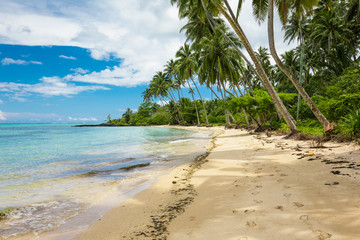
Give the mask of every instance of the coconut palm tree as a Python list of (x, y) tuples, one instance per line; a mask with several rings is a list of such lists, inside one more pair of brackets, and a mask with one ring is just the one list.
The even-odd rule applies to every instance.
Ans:
[[(316, 117), (323, 127), (325, 132), (329, 131), (333, 129), (333, 127), (323, 114), (321, 112), (315, 104), (297, 79), (285, 65), (281, 61), (276, 51), (274, 39), (273, 22), (273, 16), (274, 0), (268, 0), (268, 36), (271, 55), (272, 55), (277, 65), (280, 69), (291, 81), (294, 85), (297, 90)], [(298, 12), (305, 11), (302, 9), (310, 10), (315, 3), (314, 1), (304, 1), (303, 3), (295, 2), (296, 6), (295, 7), (296, 11)], [(282, 20), (284, 25), (287, 18), (286, 0), (285, 3), (281, 2), (277, 2), (278, 11)], [(256, 16), (259, 20), (263, 16)], [(302, 69), (299, 71), (302, 72)], [(302, 76), (302, 73), (299, 75)]]
[[(171, 94), (171, 90), (178, 90), (179, 102), (181, 106), (180, 99), (181, 99), (180, 95), (181, 85), (178, 80), (176, 72), (176, 62), (172, 59), (171, 59), (166, 63), (165, 68), (165, 70), (164, 70), (167, 77), (166, 80), (167, 81), (170, 88), (169, 94)], [(176, 104), (176, 107), (178, 111), (178, 113), (182, 123), (184, 122), (184, 121), (183, 117), (177, 105), (174, 100), (174, 104)], [(172, 96), (175, 101), (175, 98), (172, 94)]]
[(144, 92), (142, 92), (143, 102), (151, 102), (153, 98), (153, 95), (150, 89), (151, 88), (146, 88)]
[[(208, 0), (207, 1), (203, 0), (172, 0), (171, 2), (172, 4), (176, 3), (179, 9), (179, 14), (180, 18), (182, 17), (191, 16), (191, 13), (198, 11), (199, 8), (203, 7), (207, 15), (207, 17), (211, 19), (212, 16), (218, 16), (220, 12), (223, 15), (234, 30), (243, 44), (255, 66), (256, 70), (254, 72), (258, 74), (264, 86), (273, 100), (275, 106), (284, 118), (290, 129), (292, 133), (297, 132), (297, 128), (295, 124), (295, 121), (286, 108), (279, 97), (274, 88), (271, 84), (265, 72), (257, 58), (251, 45), (243, 31), (241, 27), (237, 22), (235, 17), (229, 4), (226, 0), (222, 1)], [(225, 3), (227, 10), (231, 13), (228, 13), (223, 5), (223, 1)], [(242, 57), (244, 56), (238, 48), (237, 50)], [(248, 65), (252, 67), (251, 63), (247, 60)]]
[[(263, 85), (268, 92), (272, 99), (274, 104), (280, 113), (284, 118), (290, 129), (292, 133), (297, 132), (297, 127), (296, 127), (294, 118), (293, 118), (285, 107), (277, 93), (271, 83), (255, 53), (251, 45), (238, 22), (237, 23), (236, 18), (227, 0), (223, 0), (229, 12), (229, 14), (226, 10), (222, 4), (218, 2), (216, 5), (220, 12), (225, 17), (236, 33), (242, 42), (250, 57), (255, 65)], [(254, 9), (255, 13), (257, 11), (259, 16), (263, 16), (264, 8), (266, 4), (262, 5), (257, 5)], [(259, 1), (263, 3), (263, 1)]]
[[(164, 73), (160, 71), (158, 71), (154, 76), (151, 82), (150, 87), (152, 93), (154, 97), (158, 97), (162, 100), (163, 97), (168, 97), (173, 103), (177, 110), (178, 114), (178, 116), (180, 116), (180, 112), (175, 101), (171, 95), (170, 92), (170, 88), (168, 76)], [(175, 117), (176, 121), (180, 124), (182, 123), (179, 118), (175, 115)]]
[[(178, 59), (178, 66), (179, 74), (181, 79), (190, 79), (195, 87), (199, 95), (203, 108), (206, 121), (206, 125), (209, 126), (205, 105), (200, 92), (193, 78), (197, 70), (198, 66), (195, 55), (194, 54), (193, 48), (189, 45), (185, 43), (181, 48), (177, 51), (176, 56)], [(191, 88), (189, 82), (189, 88)]]
[[(243, 62), (237, 52), (232, 46), (226, 39), (218, 29), (215, 29), (213, 33), (205, 35), (197, 46), (198, 49), (199, 61), (201, 63), (199, 69), (199, 82), (206, 82), (207, 86), (211, 85), (218, 84), (219, 90), (223, 89), (224, 94), (222, 94), (224, 103), (227, 100), (225, 96), (227, 93), (235, 97), (231, 92), (226, 89), (227, 82), (229, 83), (238, 84), (238, 80), (240, 77), (240, 69)], [(234, 38), (233, 34), (228, 33), (230, 38)], [(226, 116), (230, 112), (226, 109), (225, 111)], [(223, 31), (227, 32), (226, 31), (225, 25)], [(230, 124), (227, 120), (227, 126)], [(241, 45), (238, 41), (238, 45), (241, 46)]]

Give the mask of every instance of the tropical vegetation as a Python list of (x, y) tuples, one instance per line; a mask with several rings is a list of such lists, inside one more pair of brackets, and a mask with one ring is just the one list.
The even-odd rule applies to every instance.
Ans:
[[(265, 45), (256, 50), (252, 46), (242, 28), (238, 18), (242, 10), (243, 1), (239, 0), (234, 10), (227, 0), (171, 0), (172, 4), (177, 6), (180, 18), (187, 22), (181, 30), (187, 37), (186, 41), (164, 67), (157, 72), (142, 95), (144, 101), (135, 113), (128, 109), (121, 118), (109, 120), (109, 123), (124, 125), (146, 125), (171, 124), (207, 126), (216, 125), (253, 127), (259, 129), (272, 128), (295, 133), (303, 131), (310, 133), (322, 132), (328, 135), (342, 135), (352, 138), (360, 138), (360, 8), (358, 0), (323, 0), (295, 1), (253, 0), (252, 4), (254, 16), (261, 25), (267, 17), (268, 31), (263, 33), (269, 40), (269, 51)], [(284, 53), (279, 56), (274, 42), (274, 7), (279, 15), (285, 35), (283, 40), (287, 42), (297, 41), (298, 46)], [(205, 88), (215, 97), (206, 100), (200, 90)]]

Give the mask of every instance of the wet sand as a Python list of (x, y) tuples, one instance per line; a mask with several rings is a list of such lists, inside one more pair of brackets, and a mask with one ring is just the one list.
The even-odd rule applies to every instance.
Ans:
[(325, 143), (319, 148), (312, 148), (317, 144), (310, 141), (300, 141), (288, 140), (280, 136), (253, 135), (241, 130), (219, 130), (209, 147), (209, 153), (199, 157), (192, 164), (182, 165), (167, 175), (160, 177), (151, 187), (128, 199), (75, 237), (75, 239), (213, 239), (253, 240), (258, 239), (295, 239), (347, 239), (360, 239), (360, 154), (359, 145), (351, 144)]

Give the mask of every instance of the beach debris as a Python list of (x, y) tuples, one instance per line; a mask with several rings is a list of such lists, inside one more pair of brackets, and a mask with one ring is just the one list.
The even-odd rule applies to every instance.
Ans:
[(258, 225), (253, 221), (247, 221), (246, 226), (249, 227), (255, 227)]
[(298, 207), (302, 207), (305, 205), (301, 204), (303, 203), (297, 202), (292, 203), (294, 204), (294, 206)]
[(339, 185), (339, 182), (334, 182), (332, 183), (326, 183), (324, 184), (330, 186), (335, 185)]
[(176, 184), (177, 182), (176, 181), (172, 181), (172, 184)]
[(328, 233), (324, 232), (320, 230), (314, 230), (313, 233), (317, 236), (318, 240), (323, 240), (330, 239), (332, 235)]
[[(170, 192), (176, 196), (175, 200), (168, 205), (164, 206), (154, 214), (150, 216), (151, 218), (151, 224), (147, 225), (145, 230), (141, 231), (133, 232), (136, 237), (146, 238), (159, 240), (166, 240), (169, 233), (167, 229), (168, 226), (172, 220), (185, 211), (185, 207), (189, 204), (194, 201), (194, 197), (198, 194), (191, 183), (190, 185), (190, 180), (193, 174), (200, 168), (202, 164), (208, 161), (206, 158), (211, 150), (215, 147), (215, 136), (212, 136), (211, 147), (208, 148), (206, 153), (197, 157), (190, 165), (188, 168), (184, 168), (182, 169), (184, 172), (181, 180), (171, 182), (174, 184), (178, 183), (180, 187)], [(134, 237), (129, 239), (135, 239)]]
[(282, 211), (284, 210), (284, 207), (280, 205), (278, 206), (277, 206), (274, 208)]
[(314, 156), (316, 154), (313, 152), (308, 152), (308, 156)]
[(246, 214), (249, 214), (254, 212), (257, 210), (253, 209), (248, 209), (244, 210), (245, 215)]

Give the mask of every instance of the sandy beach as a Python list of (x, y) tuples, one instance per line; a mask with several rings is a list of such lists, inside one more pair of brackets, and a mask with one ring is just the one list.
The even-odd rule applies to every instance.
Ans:
[[(275, 239), (296, 239), (300, 240), (321, 239), (360, 239), (360, 151), (358, 145), (326, 142), (315, 148), (316, 143), (311, 141), (298, 141), (286, 139), (282, 136), (267, 136), (263, 134), (252, 134), (243, 130), (225, 130), (219, 128), (208, 147), (208, 153), (197, 158), (193, 163), (180, 166), (170, 173), (161, 177), (149, 188), (126, 200), (78, 235), (74, 239), (170, 239), (174, 240), (193, 239), (232, 239), (236, 240)], [(53, 239), (62, 239), (52, 235)]]

